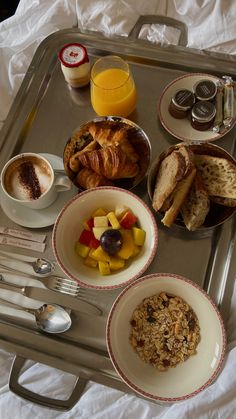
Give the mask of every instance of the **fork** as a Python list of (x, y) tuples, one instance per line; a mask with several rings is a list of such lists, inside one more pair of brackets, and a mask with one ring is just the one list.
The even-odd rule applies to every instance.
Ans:
[[(66, 278), (58, 276), (50, 276), (52, 277), (42, 278), (40, 277), (34, 278), (34, 280), (42, 282), (48, 289), (70, 295), (71, 296), (81, 298), (87, 298), (89, 295), (92, 296), (93, 292), (92, 290), (88, 290), (80, 287), (78, 283), (76, 281)], [(8, 267), (6, 267), (0, 263), (0, 267), (9, 272), (12, 272), (19, 275), (19, 273), (16, 269)], [(24, 273), (23, 275), (28, 277), (32, 277), (29, 275)]]

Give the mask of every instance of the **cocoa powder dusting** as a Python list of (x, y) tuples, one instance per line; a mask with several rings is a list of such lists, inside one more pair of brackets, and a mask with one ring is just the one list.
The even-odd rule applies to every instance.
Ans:
[(25, 161), (20, 165), (19, 170), (19, 178), (21, 183), (29, 192), (30, 199), (38, 199), (41, 195), (42, 194), (38, 178), (37, 177), (34, 166), (33, 166), (32, 162), (28, 161)]

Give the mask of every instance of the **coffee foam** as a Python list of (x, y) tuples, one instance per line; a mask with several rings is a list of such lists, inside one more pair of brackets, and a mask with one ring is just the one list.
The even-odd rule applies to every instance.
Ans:
[(46, 192), (50, 188), (52, 181), (52, 173), (49, 165), (43, 160), (38, 157), (34, 156), (23, 156), (16, 160), (11, 163), (6, 170), (4, 178), (4, 184), (5, 188), (9, 195), (16, 199), (21, 200), (34, 200), (38, 198)]

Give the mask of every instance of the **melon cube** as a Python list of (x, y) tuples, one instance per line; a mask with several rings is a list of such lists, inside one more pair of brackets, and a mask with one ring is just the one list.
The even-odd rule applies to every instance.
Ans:
[(117, 205), (115, 208), (115, 214), (118, 219), (121, 219), (125, 213), (126, 213), (129, 208), (123, 205)]
[(108, 220), (107, 216), (95, 216), (94, 219), (94, 227), (108, 227)]
[(99, 240), (100, 240), (102, 234), (106, 231), (112, 228), (110, 227), (106, 226), (108, 227), (93, 227), (93, 233), (96, 239)]

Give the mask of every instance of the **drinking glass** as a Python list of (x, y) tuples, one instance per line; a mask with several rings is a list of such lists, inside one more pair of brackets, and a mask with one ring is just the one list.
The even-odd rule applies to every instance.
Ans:
[(137, 98), (135, 85), (128, 63), (119, 57), (117, 56), (105, 56), (96, 61), (92, 68), (91, 75), (91, 101), (94, 111), (100, 116), (105, 116), (109, 115), (126, 117), (132, 113), (136, 106)]

